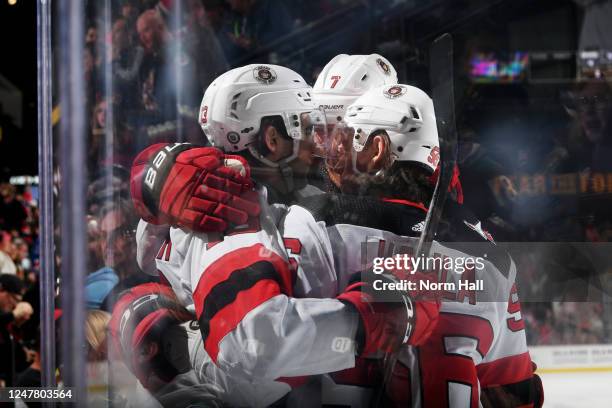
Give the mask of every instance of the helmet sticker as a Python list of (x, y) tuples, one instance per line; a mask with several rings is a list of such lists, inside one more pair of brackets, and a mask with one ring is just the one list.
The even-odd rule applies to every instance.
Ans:
[(334, 75), (330, 78), (332, 81), (332, 83), (330, 87), (331, 89), (335, 88), (337, 84), (341, 78), (341, 76), (339, 75)]
[(265, 66), (258, 66), (253, 69), (253, 74), (255, 79), (262, 83), (267, 84), (271, 84), (276, 80), (277, 76), (275, 71), (271, 67)]
[(206, 124), (207, 122), (208, 106), (204, 106), (201, 108), (200, 115), (200, 123), (202, 124)]
[(399, 85), (394, 85), (384, 90), (383, 92), (385, 96), (391, 99), (399, 97), (405, 94), (407, 91), (406, 87)]
[(234, 132), (229, 132), (226, 137), (229, 142), (233, 144), (237, 144), (240, 140), (240, 136), (238, 133)]
[(379, 66), (386, 75), (390, 75), (391, 74), (391, 70), (388, 64), (380, 58), (379, 57), (376, 61)]
[(431, 150), (429, 155), (427, 159), (428, 163), (429, 163), (435, 168), (437, 167), (440, 160), (440, 150), (438, 146), (434, 146)]

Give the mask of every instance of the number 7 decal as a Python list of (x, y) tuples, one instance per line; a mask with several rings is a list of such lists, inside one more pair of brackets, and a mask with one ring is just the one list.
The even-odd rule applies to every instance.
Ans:
[(332, 89), (335, 88), (335, 87), (341, 78), (341, 76), (337, 75), (333, 75), (335, 76), (331, 76), (332, 83), (331, 86)]

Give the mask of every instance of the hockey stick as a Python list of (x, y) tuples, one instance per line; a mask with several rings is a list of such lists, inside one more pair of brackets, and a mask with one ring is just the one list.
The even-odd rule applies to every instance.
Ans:
[[(431, 199), (423, 231), (420, 236), (415, 255), (429, 256), (431, 247), (442, 213), (457, 160), (457, 135), (455, 121), (453, 70), (453, 41), (450, 34), (445, 33), (433, 41), (430, 47), (430, 78), (432, 90), (432, 96), (436, 118), (440, 148), (441, 161), (439, 177)], [(385, 392), (385, 388), (389, 383), (399, 356), (399, 350), (385, 355), (384, 362), (385, 371), (382, 386), (379, 391), (375, 407), (381, 406), (382, 397)]]

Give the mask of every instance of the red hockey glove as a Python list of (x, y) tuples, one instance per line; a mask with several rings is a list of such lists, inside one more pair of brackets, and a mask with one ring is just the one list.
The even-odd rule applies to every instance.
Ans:
[(338, 299), (355, 307), (361, 318), (360, 332), (357, 339), (360, 344), (360, 356), (364, 356), (377, 351), (392, 352), (398, 349), (402, 344), (417, 345), (423, 344), (430, 335), (437, 323), (440, 305), (436, 300), (431, 299), (415, 301), (407, 292), (398, 291), (399, 301), (393, 302), (387, 302), (375, 301), (371, 288), (365, 282), (358, 282), (348, 287), (345, 292), (339, 295)]
[(258, 216), (260, 210), (257, 193), (253, 189), (253, 183), (250, 179), (249, 167), (243, 157), (226, 155), (218, 149), (209, 147), (197, 147), (185, 143), (165, 144), (161, 143), (150, 146), (139, 154), (134, 161), (131, 173), (131, 193), (137, 211), (142, 218), (151, 223), (177, 225), (197, 232), (222, 232), (229, 228), (229, 224), (245, 224), (249, 217)]

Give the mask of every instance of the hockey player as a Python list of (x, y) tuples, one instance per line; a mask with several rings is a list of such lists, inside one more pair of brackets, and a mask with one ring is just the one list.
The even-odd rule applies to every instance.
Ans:
[[(534, 375), (527, 347), (515, 283), (515, 266), (509, 255), (495, 245), (492, 238), (466, 208), (451, 201), (444, 211), (443, 227), (437, 234), (432, 253), (453, 256), (468, 256), (487, 261), (487, 268), (465, 268), (460, 275), (444, 269), (438, 271), (437, 283), (454, 282), (456, 290), (445, 290), (438, 324), (430, 338), (415, 350), (405, 349), (390, 386), (396, 400), (419, 406), (479, 406), (480, 400), (494, 406), (542, 406), (543, 396), (539, 378)], [(403, 95), (417, 92), (414, 88), (402, 85), (378, 87), (367, 92), (349, 107), (345, 119), (351, 131), (336, 133), (340, 140), (332, 140), (328, 166), (340, 170), (343, 189), (357, 186), (388, 201), (411, 198), (403, 203), (415, 209), (428, 200), (427, 177), (437, 165), (436, 150), (431, 148), (432, 141), (418, 136), (433, 124), (433, 107), (428, 104), (426, 95), (405, 99)], [(379, 251), (390, 255), (402, 245), (402, 241), (379, 235)], [(460, 282), (466, 279), (472, 282), (483, 281), (482, 291), (461, 287)], [(413, 386), (408, 389), (401, 380), (408, 375)], [(412, 192), (410, 186), (423, 186)], [(413, 227), (418, 232), (420, 223)], [(388, 149), (391, 157), (383, 153)], [(349, 133), (352, 138), (342, 138)]]
[[(344, 180), (349, 173), (351, 176), (372, 173), (374, 169), (378, 176), (368, 179), (362, 176), (362, 181), (370, 184), (370, 190), (379, 191), (379, 195), (389, 195), (384, 200), (390, 205), (402, 205), (410, 210), (418, 209), (423, 206), (418, 203), (405, 201), (393, 196), (405, 196), (407, 186), (425, 185), (426, 177), (435, 167), (436, 158), (434, 152), (432, 140), (424, 144), (425, 140), (420, 140), (417, 134), (410, 138), (409, 133), (423, 131), (422, 134), (427, 134), (426, 129), (431, 129), (433, 110), (428, 108), (426, 97), (412, 98), (413, 104), (399, 109), (389, 109), (389, 100), (402, 103), (402, 95), (414, 91), (409, 87), (398, 85), (378, 90), (379, 95), (369, 95), (350, 112), (347, 120), (355, 126), (354, 140), (348, 140), (353, 146), (347, 145), (347, 140), (336, 141), (329, 146), (335, 146), (329, 157), (331, 166), (338, 169), (338, 163), (342, 163)], [(474, 361), (466, 366), (479, 365), (478, 370), (464, 367), (460, 373), (454, 375), (460, 378), (471, 375), (473, 382), (467, 388), (460, 386), (434, 392), (426, 392), (426, 395), (435, 395), (438, 403), (440, 398), (445, 398), (452, 404), (457, 403), (457, 398), (465, 397), (465, 393), (470, 396), (472, 405), (478, 403), (476, 370), (481, 374), (483, 385), (490, 385), (492, 381), (504, 380), (494, 384), (509, 384), (513, 378), (525, 378), (524, 385), (518, 381), (512, 387), (532, 390), (530, 361), (526, 353), (516, 353), (517, 350), (524, 349), (524, 334), (520, 334), (520, 318), (517, 314), (519, 305), (513, 298), (510, 306), (505, 302), (493, 301), (497, 295), (511, 292), (506, 283), (512, 282), (512, 265), (511, 261), (504, 267), (496, 268), (492, 265), (494, 271), (498, 271), (504, 279), (493, 282), (498, 290), (496, 294), (484, 299), (484, 309), (490, 309), (489, 315), (482, 320), (492, 322), (490, 331), (484, 330), (482, 325), (474, 324), (474, 311), (482, 311), (483, 306), (470, 305), (477, 295), (465, 291), (461, 294), (456, 293), (454, 297), (463, 297), (464, 302), (445, 303), (443, 307), (451, 308), (445, 315), (459, 314), (461, 317), (452, 316), (445, 324), (446, 330), (438, 334), (442, 339), (451, 338), (461, 338), (461, 333), (474, 332), (483, 334), (482, 344), (489, 345), (485, 348), (477, 348), (477, 352), (482, 354), (479, 360), (469, 353), (465, 357), (472, 357)], [(459, 224), (467, 226), (457, 232), (464, 234), (469, 231), (475, 237), (474, 231), (486, 238), (488, 236), (468, 214), (464, 213), (459, 216)], [(422, 378), (426, 391), (432, 383), (446, 384), (445, 372), (434, 374)], [(441, 351), (427, 348), (428, 341), (423, 347), (423, 354), (431, 353), (436, 361), (447, 354)], [(359, 254), (360, 248), (356, 247), (353, 252), (347, 249), (347, 243), (362, 241), (351, 239), (335, 241), (342, 242), (344, 252)], [(394, 242), (391, 235), (378, 232), (379, 236), (378, 246), (381, 242), (390, 244)], [(396, 183), (381, 183), (381, 170), (386, 170)], [(368, 219), (361, 220), (363, 226), (382, 217), (374, 217), (376, 208), (372, 206), (372, 212), (368, 213)], [(417, 170), (414, 166), (396, 166), (403, 161), (421, 164), (425, 172)], [(330, 201), (328, 214), (343, 207), (342, 203)], [(351, 226), (339, 227), (339, 230), (345, 229), (346, 237), (355, 236), (355, 228)], [(504, 261), (504, 254), (492, 247), (487, 249), (496, 255), (496, 261)], [(338, 151), (349, 152), (359, 150), (359, 154), (350, 155), (350, 160), (338, 154)], [(392, 221), (383, 229), (389, 231), (397, 230), (398, 225)], [(428, 197), (426, 191), (420, 195), (412, 193), (412, 196), (426, 202)], [(399, 179), (409, 180), (408, 185), (401, 188), (397, 186)], [(395, 207), (395, 219), (399, 213), (404, 215), (403, 219), (411, 219), (406, 216), (406, 211), (398, 211)], [(458, 342), (461, 347), (461, 355), (466, 353), (465, 344)], [(377, 238), (376, 231), (369, 231), (369, 238)], [(408, 137), (407, 143), (397, 143), (403, 137)], [(327, 220), (337, 220), (341, 217), (336, 214)], [(404, 154), (403, 145), (408, 146), (412, 145), (414, 149), (406, 149)], [(422, 214), (412, 218), (417, 221), (422, 220)], [(505, 322), (510, 332), (498, 323)], [(343, 270), (351, 270), (350, 265), (346, 264)], [(499, 389), (489, 394), (500, 395)], [(383, 111), (385, 120), (381, 121), (380, 115)], [(353, 213), (351, 219), (353, 223), (357, 220)], [(453, 306), (459, 308), (459, 312), (453, 312)], [(377, 130), (379, 134), (368, 132), (371, 130)], [(431, 373), (435, 370), (429, 368), (426, 373)], [(436, 345), (441, 342), (434, 341), (430, 343)], [(377, 116), (377, 120), (367, 121)], [(505, 342), (501, 339), (513, 339)], [(386, 151), (392, 155), (382, 154)], [(412, 226), (419, 227), (417, 222)], [(395, 237), (396, 249), (398, 241)], [(403, 156), (405, 160), (397, 159)], [(390, 216), (394, 212), (387, 212)], [(391, 169), (395, 164), (395, 170)], [(452, 278), (452, 274), (446, 278)], [(405, 116), (408, 112), (410, 117)]]
[[(364, 304), (358, 292), (342, 294), (339, 300), (333, 298), (340, 288), (330, 263), (329, 238), (315, 235), (308, 237), (309, 247), (301, 249), (299, 239), (284, 241), (276, 229), (280, 224), (279, 211), (273, 209), (259, 217), (258, 224), (242, 230), (231, 231), (218, 242), (173, 230), (172, 247), (161, 248), (159, 257), (172, 263), (172, 254), (178, 252), (183, 261), (180, 265), (182, 280), (193, 289), (194, 301), (209, 354), (231, 377), (275, 379), (283, 374), (289, 376), (330, 372), (354, 366), (355, 342), (358, 327), (368, 325), (359, 344), (362, 353), (387, 349), (389, 341), (399, 337), (399, 332), (389, 332), (389, 322), (403, 322), (402, 334), (406, 343), (419, 344), (431, 329), (435, 318), (436, 305), (422, 311), (416, 325), (413, 316), (407, 316), (405, 306), (397, 306), (397, 319), (387, 319), (391, 313), (381, 316), (375, 313), (375, 306)], [(304, 257), (307, 253), (311, 260), (320, 262), (320, 270), (307, 275), (288, 257), (291, 249), (307, 263)], [(319, 227), (308, 213), (297, 207), (289, 218), (297, 218), (304, 224), (312, 223), (303, 231), (314, 235)], [(164, 193), (168, 179), (159, 178), (162, 187), (151, 191)], [(310, 346), (295, 354), (298, 339)], [(155, 157), (147, 165), (147, 172), (162, 160)], [(183, 165), (180, 157), (185, 151), (166, 163)], [(209, 116), (214, 106), (204, 105), (203, 110)], [(159, 174), (177, 172), (172, 170), (158, 168)], [(240, 94), (251, 90), (243, 85), (242, 91), (229, 89)], [(416, 303), (413, 310), (417, 314), (423, 306)], [(213, 140), (227, 144), (224, 132), (222, 138)], [(361, 320), (354, 313), (354, 307), (361, 312)], [(223, 323), (232, 319), (238, 327)], [(143, 176), (140, 180), (145, 188), (147, 177)], [(181, 290), (180, 285), (172, 284), (173, 288)], [(320, 299), (303, 299), (305, 295)], [(223, 345), (230, 351), (223, 354)], [(324, 359), (322, 352), (330, 352)], [(234, 144), (225, 148), (230, 151)], [(235, 296), (227, 292), (236, 291)], [(148, 211), (158, 210), (155, 206)], [(405, 296), (403, 301), (410, 302)], [(167, 266), (176, 268), (176, 264)]]
[(180, 323), (191, 321), (192, 315), (178, 303), (171, 289), (166, 286), (153, 283), (137, 285), (122, 293), (116, 304), (108, 327), (112, 341), (111, 348), (113, 354), (119, 356), (147, 390), (165, 407), (216, 407), (227, 406), (223, 388), (213, 381), (201, 383), (193, 370), (187, 349), (187, 341), (181, 341)]
[(202, 339), (194, 315), (182, 306), (171, 289), (165, 285), (149, 283), (134, 287), (122, 293), (115, 306), (109, 326), (112, 341), (112, 349), (123, 361), (144, 387), (165, 407), (210, 407), (225, 406), (234, 407), (267, 406), (288, 390), (286, 384), (264, 381), (242, 381), (230, 378), (211, 361), (202, 345)]
[[(321, 71), (313, 87), (313, 99), (316, 104), (325, 111), (327, 126), (327, 134), (332, 134), (338, 125), (342, 123), (345, 112), (349, 105), (369, 89), (377, 86), (390, 85), (398, 83), (396, 70), (386, 58), (378, 54), (360, 55), (354, 55), (340, 54), (333, 58)], [(321, 183), (325, 191), (335, 191), (339, 180), (332, 180), (337, 174), (328, 172), (324, 165), (318, 170), (322, 180), (313, 180)]]
[[(160, 249), (169, 232), (164, 223), (177, 224), (186, 228), (203, 229), (207, 231), (224, 231), (230, 224), (243, 224), (249, 217), (258, 215), (258, 204), (239, 197), (252, 189), (248, 174), (237, 174), (229, 169), (237, 167), (249, 170), (242, 157), (225, 155), (209, 151), (199, 156), (197, 152), (187, 158), (183, 154), (182, 169), (173, 169), (173, 174), (166, 176), (173, 181), (165, 184), (169, 187), (164, 191), (164, 196), (171, 198), (158, 203), (160, 210), (154, 218), (143, 205), (139, 207), (144, 217), (152, 223), (140, 222), (138, 229), (138, 259), (142, 269), (156, 275), (155, 258), (159, 251), (163, 256), (172, 246), (167, 243)], [(397, 76), (391, 64), (383, 57), (377, 54), (348, 56), (343, 54), (336, 57), (327, 64), (312, 93), (316, 103), (322, 105), (331, 97), (335, 102), (341, 97), (343, 106), (324, 106), (330, 122), (335, 124), (348, 104), (370, 87), (377, 85), (396, 82)], [(266, 66), (254, 66), (253, 78), (264, 78), (266, 83), (280, 85), (288, 73), (291, 87), (304, 86), (304, 81), (297, 75), (280, 67), (280, 80), (277, 76), (279, 69), (270, 65), (271, 71), (265, 70)], [(270, 200), (292, 201), (317, 192), (312, 187), (308, 186), (295, 194), (271, 194)], [(176, 290), (183, 303), (192, 309), (191, 292)], [(233, 388), (232, 395), (250, 395), (247, 391), (240, 393), (235, 390), (247, 388), (242, 384), (238, 387), (231, 387), (231, 382), (225, 381), (225, 388)], [(207, 191), (190, 189), (197, 184), (196, 179), (208, 185)], [(273, 165), (262, 176), (262, 171), (255, 177), (264, 182), (275, 166)], [(208, 118), (208, 108), (203, 103), (201, 119), (204, 124)], [(230, 398), (232, 404), (241, 405), (241, 401), (248, 401), (248, 397), (242, 398)], [(175, 283), (175, 289), (186, 282), (177, 282), (171, 274), (169, 279)], [(197, 168), (205, 162), (209, 171), (203, 172)], [(272, 163), (255, 163), (251, 160), (251, 166)], [(215, 201), (221, 201), (220, 205), (213, 207)], [(187, 333), (193, 335), (195, 331), (186, 329)], [(216, 371), (213, 366), (207, 376)], [(177, 223), (177, 214), (183, 218)], [(328, 75), (333, 78), (325, 80)], [(250, 157), (261, 157), (257, 154)]]

